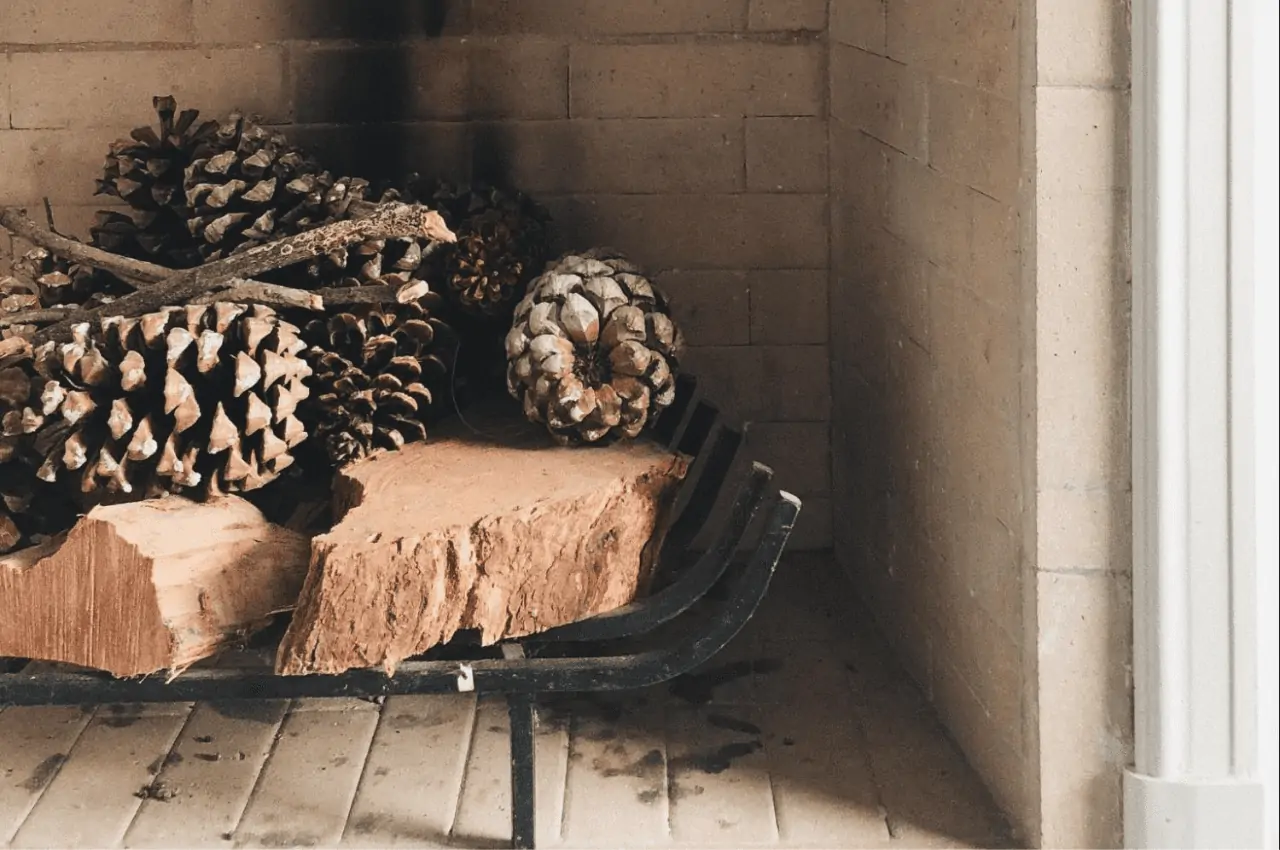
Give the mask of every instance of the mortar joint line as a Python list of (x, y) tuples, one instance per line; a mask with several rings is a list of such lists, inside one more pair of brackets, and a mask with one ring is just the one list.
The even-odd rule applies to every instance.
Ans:
[(285, 724), (293, 714), (298, 701), (290, 699), (276, 726), (275, 733), (265, 755), (258, 767), (249, 792), (244, 798), (244, 802), (236, 816), (229, 834), (235, 836), (239, 831), (249, 808), (258, 794), (268, 767), (284, 734)]
[(64, 767), (71, 759), (85, 732), (90, 724), (96, 717), (101, 706), (94, 706), (92, 710), (83, 718), (83, 722), (67, 750), (65, 757), (60, 761), (48, 780), (35, 796), (23, 817), (15, 826), (13, 832), (0, 843), (6, 846), (18, 835), (26, 824), (44, 796)]
[[(169, 765), (169, 756), (173, 754), (175, 747), (188, 727), (195, 712), (196, 703), (189, 703), (182, 722), (177, 729), (160, 759), (159, 766), (154, 775), (149, 776), (149, 783), (156, 783), (163, 774)], [(119, 845), (128, 845), (128, 834), (133, 828), (141, 811), (147, 800), (139, 799), (135, 805), (127, 823), (120, 833)]]
[(378, 710), (378, 721), (373, 725), (364, 754), (359, 774), (344, 815), (342, 829), (339, 839), (339, 845), (346, 842), (351, 822), (351, 815), (358, 799), (369, 769), (374, 744), (386, 718), (386, 703), (385, 698)]
[(472, 710), (469, 714), (469, 726), (465, 728), (463, 734), (466, 739), (466, 745), (460, 763), (460, 774), (456, 783), (457, 793), (452, 816), (445, 832), (446, 839), (452, 842), (461, 812), (469, 772), (470, 763), (475, 747), (479, 724), (480, 700), (479, 696), (471, 696)]

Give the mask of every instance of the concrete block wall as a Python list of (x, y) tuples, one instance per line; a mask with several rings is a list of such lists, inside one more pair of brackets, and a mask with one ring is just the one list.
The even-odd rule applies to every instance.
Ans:
[(1025, 457), (1019, 233), (1021, 180), (1020, 21), (1018, 0), (831, 0), (830, 63), (833, 252), (832, 279), (833, 438), (837, 552), (975, 767), (987, 779), (1000, 805), (1017, 820), (1034, 809), (1024, 721), (1024, 574), (1019, 532), (1028, 501), (1021, 474)]
[[(416, 171), (455, 178), (504, 179), (536, 195), (554, 211), (563, 248), (610, 243), (636, 256), (667, 285), (693, 348), (687, 361), (729, 410), (750, 422), (757, 457), (778, 467), (781, 484), (806, 498), (796, 544), (807, 549), (830, 546), (829, 386), (827, 340), (826, 0), (380, 0), (376, 5), (355, 0), (4, 0), (0, 5), (0, 203), (36, 206), (48, 196), (60, 228), (83, 235), (102, 201), (91, 194), (108, 141), (152, 119), (151, 96), (167, 93), (214, 116), (234, 107), (259, 114), (320, 154), (332, 169), (378, 177)], [(0, 267), (15, 248), (0, 238)]]
[(1127, 81), (1127, 2), (1091, 0), (1068, 5), (1030, 0), (830, 0), (830, 60), (832, 452), (836, 552), (957, 740), (1021, 835), (1032, 846), (1120, 846), (1120, 779), (1131, 741), (1128, 614), (1127, 308), (1124, 87)]

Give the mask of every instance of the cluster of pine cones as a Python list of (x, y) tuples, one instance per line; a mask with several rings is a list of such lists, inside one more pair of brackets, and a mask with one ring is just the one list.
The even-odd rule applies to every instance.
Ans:
[[(90, 231), (94, 247), (175, 269), (189, 268), (347, 218), (389, 201), (420, 203), (438, 211), (458, 239), (448, 246), (415, 238), (365, 241), (265, 275), (262, 280), (302, 288), (392, 285), (396, 302), (301, 315), (238, 303), (195, 304), (77, 325), (68, 343), (30, 346), (31, 326), (0, 327), (0, 554), (71, 527), (77, 515), (94, 505), (178, 493), (196, 495), (256, 491), (290, 471), (330, 470), (379, 450), (425, 438), (428, 425), (457, 406), (460, 385), (474, 378), (481, 395), (505, 373), (507, 392), (562, 445), (636, 437), (672, 403), (682, 341), (663, 296), (636, 266), (615, 251), (599, 249), (548, 261), (550, 216), (522, 192), (409, 178), (398, 186), (376, 190), (363, 178), (334, 175), (278, 131), (240, 114), (209, 122), (165, 97), (153, 100), (160, 121), (112, 144), (96, 192), (119, 198), (128, 208), (101, 212)], [(10, 277), (0, 278), (0, 314), (106, 303), (132, 289), (106, 272), (72, 263), (37, 247), (15, 261)]]
[[(407, 178), (401, 186), (377, 190), (361, 178), (333, 174), (276, 130), (241, 114), (203, 122), (196, 110), (179, 111), (172, 97), (153, 99), (159, 122), (111, 144), (96, 192), (120, 198), (127, 207), (100, 212), (90, 232), (94, 247), (176, 269), (189, 268), (347, 217), (391, 199), (424, 204), (440, 212), (459, 239), (447, 246), (416, 239), (370, 240), (261, 277), (296, 287), (393, 285), (403, 296), (394, 303), (291, 316), (253, 304), (192, 305), (76, 326), (71, 342), (40, 345), (15, 357), (16, 344), (36, 328), (11, 324), (0, 331), (9, 353), (0, 359), (0, 554), (70, 527), (77, 514), (96, 504), (174, 493), (248, 492), (270, 483), (296, 463), (330, 468), (425, 436), (427, 424), (447, 414), (454, 402), (460, 328), (488, 328), (499, 341), (527, 284), (547, 263), (550, 217), (542, 207), (520, 192)], [(0, 276), (0, 314), (105, 303), (132, 289), (108, 273), (74, 264), (39, 247), (16, 259), (9, 276)], [(494, 343), (491, 361), (502, 363), (501, 345)]]

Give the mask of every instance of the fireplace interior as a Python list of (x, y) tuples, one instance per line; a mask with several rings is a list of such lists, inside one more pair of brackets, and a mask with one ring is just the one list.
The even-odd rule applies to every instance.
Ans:
[[(165, 94), (212, 117), (237, 109), (257, 115), (343, 175), (489, 181), (523, 190), (551, 210), (557, 251), (613, 245), (640, 263), (667, 292), (690, 349), (682, 364), (726, 413), (747, 426), (749, 449), (805, 507), (761, 612), (707, 669), (654, 689), (617, 697), (546, 700), (537, 711), (539, 847), (808, 847), (1119, 846), (1119, 778), (1131, 746), (1128, 663), (1125, 179), (1126, 2), (1089, 0), (1070, 16), (1038, 0), (386, 0), (6, 0), (0, 6), (0, 204), (50, 214), (59, 231), (87, 239), (96, 212), (120, 201), (92, 195), (107, 142), (153, 121), (152, 96)], [(500, 700), (463, 695), (360, 700), (0, 709), (0, 846), (503, 846), (511, 830), (506, 714)], [(0, 235), (0, 276), (29, 246)]]

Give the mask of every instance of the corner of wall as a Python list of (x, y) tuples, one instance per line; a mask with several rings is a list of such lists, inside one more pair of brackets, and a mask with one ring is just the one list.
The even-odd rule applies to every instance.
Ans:
[(1027, 791), (1020, 819), (1020, 837), (1032, 846), (1040, 846), (1041, 824), (1040, 725), (1038, 721), (1040, 709), (1038, 635), (1039, 625), (1036, 576), (1037, 460), (1038, 413), (1036, 403), (1037, 370), (1036, 321), (1037, 208), (1036, 203), (1036, 89), (1038, 0), (1020, 0), (1019, 12), (1023, 25), (1019, 46), (1021, 74), (1018, 93), (1020, 161), (1019, 224), (1018, 228), (1021, 329), (1020, 349), (1022, 365), (1020, 385), (1022, 424), (1020, 431), (1022, 488), (1024, 499), (1020, 538), (1020, 569), (1022, 580), (1022, 613), (1023, 723), (1026, 745), (1022, 769)]
[(1034, 580), (1028, 622), (1034, 622), (1035, 710), (1027, 716), (1036, 728), (1039, 788), (1037, 845), (1048, 847), (1119, 847), (1123, 842), (1122, 775), (1131, 758), (1132, 740), (1129, 407), (1129, 230), (1128, 167), (1129, 4), (1124, 0), (1081, 0), (1068, 14), (1059, 4), (1036, 2), (1034, 89), (1030, 93), (1034, 167), (1033, 228), (1025, 245), (1031, 256), (1034, 355), (1034, 529), (1027, 534)]

